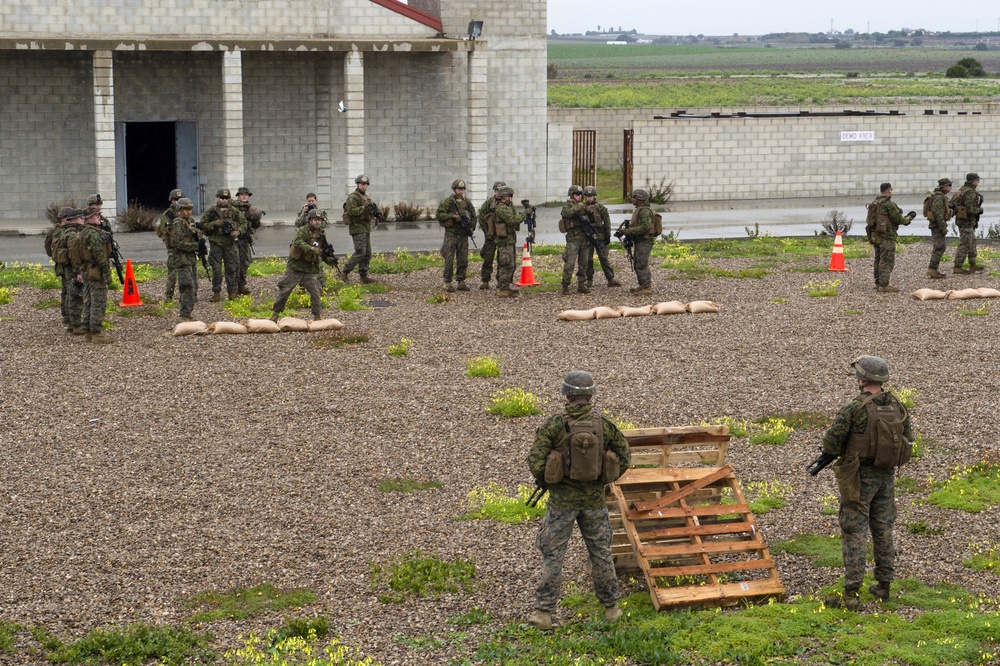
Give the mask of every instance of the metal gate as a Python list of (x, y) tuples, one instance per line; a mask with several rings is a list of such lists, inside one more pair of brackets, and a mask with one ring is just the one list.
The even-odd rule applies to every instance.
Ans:
[(572, 183), (581, 187), (591, 185), (596, 186), (596, 130), (573, 130), (572, 177)]
[(628, 201), (633, 187), (633, 144), (634, 130), (625, 128), (624, 133), (623, 158), (623, 172), (622, 195), (623, 201)]

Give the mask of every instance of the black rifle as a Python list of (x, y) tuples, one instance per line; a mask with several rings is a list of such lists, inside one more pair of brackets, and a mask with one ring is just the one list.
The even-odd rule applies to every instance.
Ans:
[(624, 248), (630, 265), (633, 271), (635, 271), (634, 248), (634, 240), (629, 236), (624, 233), (629, 227), (631, 219), (626, 218), (613, 235), (620, 240)]
[(109, 258), (114, 267), (120, 283), (124, 286), (125, 283), (123, 271), (123, 260), (118, 243), (114, 239), (113, 232), (109, 230), (105, 230), (102, 234), (103, 240), (112, 247), (112, 253)]
[(600, 241), (598, 234), (593, 221), (589, 214), (578, 213), (576, 217), (583, 233), (594, 250), (597, 250), (597, 245)]
[(205, 270), (206, 276), (210, 277), (210, 271), (207, 259), (208, 255), (208, 247), (205, 238), (199, 237), (195, 234), (195, 238), (198, 244), (197, 255), (201, 262), (201, 263)]
[(376, 224), (381, 224), (383, 221), (383, 216), (377, 205), (373, 202), (372, 202), (369, 209), (372, 217), (376, 222)]
[(821, 471), (835, 461), (838, 457), (825, 452), (821, 452), (819, 456), (811, 463), (807, 466), (806, 471), (812, 476), (816, 476)]
[(471, 223), (470, 217), (466, 214), (462, 214), (459, 209), (456, 200), (452, 198), (452, 206), (460, 218), (461, 227), (468, 238), (472, 239), (473, 247), (478, 248), (478, 247), (474, 239), (474, 228)]
[(535, 488), (532, 494), (525, 503), (526, 506), (534, 508), (537, 504), (540, 501), (547, 491), (547, 486), (543, 483), (536, 482)]
[(530, 205), (530, 201), (527, 199), (522, 199), (521, 203), (525, 211), (525, 224), (528, 231), (528, 235), (525, 239), (528, 245), (529, 253), (530, 255), (535, 239), (536, 217), (536, 211), (535, 207)]
[(221, 229), (223, 235), (227, 236), (231, 234), (235, 229), (235, 228), (231, 221), (227, 219), (224, 222)]
[(327, 240), (324, 233), (321, 237), (323, 244), (323, 250), (322, 254), (323, 258), (327, 260), (339, 271), (339, 261), (336, 256), (334, 248)]

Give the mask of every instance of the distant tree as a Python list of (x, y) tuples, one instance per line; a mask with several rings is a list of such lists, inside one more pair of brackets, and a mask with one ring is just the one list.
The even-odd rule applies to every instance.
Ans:
[(920, 37), (915, 37), (915, 38), (911, 40), (911, 45), (917, 47), (922, 46), (923, 44), (923, 39)]
[(618, 28), (618, 32), (622, 32), (622, 28), (620, 25)]
[(903, 39), (895, 39), (892, 44), (896, 47), (904, 47), (908, 44), (907, 40)]
[(550, 35), (553, 37), (557, 37), (558, 35), (558, 34), (555, 29), (552, 29)]
[(601, 31), (601, 27), (599, 24), (597, 27), (597, 32), (600, 33)]
[(977, 77), (983, 77), (987, 75), (981, 63), (977, 59), (971, 58), (963, 58), (956, 63), (957, 65), (965, 68), (968, 72), (968, 76)]
[(834, 43), (834, 48), (842, 50), (851, 48), (851, 44), (844, 40), (839, 40)]
[(736, 32), (734, 32), (732, 36), (735, 38), (740, 36), (739, 35), (737, 32)]
[(630, 34), (626, 33), (622, 33), (615, 37), (615, 41), (633, 42), (637, 40)]
[(849, 28), (844, 31), (844, 34), (849, 36), (855, 34), (855, 32), (853, 29)]
[(547, 80), (553, 80), (557, 78), (558, 74), (558, 68), (556, 64), (549, 63), (547, 66)]
[(984, 43), (980, 42), (975, 45), (974, 50), (979, 51), (986, 51), (990, 48)]
[(949, 78), (967, 78), (969, 74), (968, 70), (964, 67), (957, 64), (953, 65), (947, 69), (945, 75)]
[(872, 38), (876, 44), (881, 44), (885, 42), (886, 38), (884, 34), (877, 32), (872, 34)]

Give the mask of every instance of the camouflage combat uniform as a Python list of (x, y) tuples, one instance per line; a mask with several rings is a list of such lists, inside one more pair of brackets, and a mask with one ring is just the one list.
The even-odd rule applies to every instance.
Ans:
[(897, 232), (900, 225), (908, 225), (913, 218), (903, 215), (901, 209), (893, 202), (889, 196), (879, 195), (873, 204), (877, 207), (876, 215), (877, 221), (887, 220), (886, 233), (879, 233), (877, 226), (865, 231), (874, 248), (873, 268), (876, 287), (888, 287), (891, 275), (894, 268)]
[(933, 190), (930, 203), (931, 213), (935, 221), (929, 221), (929, 226), (932, 238), (932, 251), (929, 262), (928, 269), (936, 272), (940, 264), (941, 259), (946, 249), (946, 238), (948, 231), (948, 222), (952, 217), (947, 195), (940, 186)]
[(371, 210), (372, 201), (366, 193), (357, 188), (348, 197), (344, 206), (344, 221), (349, 227), (349, 232), (352, 237), (354, 252), (342, 268), (342, 274), (345, 278), (356, 266), (362, 281), (366, 281), (372, 254), (370, 236), (373, 225), (373, 218)]
[(490, 218), (495, 216), (495, 211), (500, 201), (498, 195), (494, 195), (486, 200), (480, 208), (478, 214), (478, 224), (484, 235), (484, 240), (480, 252), (483, 262), (481, 269), (481, 289), (487, 289), (493, 274), (495, 258), (497, 253), (496, 239), (490, 234), (489, 229)]
[(328, 244), (322, 228), (314, 228), (310, 223), (298, 229), (291, 245), (285, 273), (278, 283), (278, 293), (273, 306), (273, 312), (275, 317), (281, 313), (292, 291), (301, 284), (310, 295), (311, 312), (315, 319), (319, 319), (322, 313), (321, 290), (318, 277), (322, 270), (322, 261), (332, 265), (332, 259), (324, 256), (324, 251)]
[(631, 237), (634, 242), (633, 252), (634, 258), (634, 268), (640, 289), (651, 289), (651, 271), (649, 267), (649, 262), (655, 239), (654, 214), (647, 199), (633, 212), (629, 225), (623, 231), (624, 235)]
[(966, 257), (969, 263), (969, 270), (975, 271), (980, 270), (977, 266), (977, 246), (975, 234), (975, 230), (978, 225), (979, 218), (983, 211), (975, 183), (966, 182), (954, 196), (952, 200), (956, 205), (956, 217), (955, 222), (960, 234), (959, 243), (956, 250), (954, 266), (955, 272), (963, 273)]
[[(63, 323), (69, 332), (78, 324), (72, 322), (67, 312), (67, 306), (69, 298), (69, 291), (76, 275), (71, 273), (71, 267), (68, 254), (65, 250), (60, 252), (63, 236), (74, 226), (69, 221), (73, 217), (62, 217), (56, 226), (47, 233), (44, 243), (47, 254), (53, 260), (55, 274), (61, 279), (61, 286), (60, 309)], [(59, 212), (65, 211), (64, 215), (72, 215), (73, 209), (66, 208)]]
[(237, 281), (239, 294), (251, 294), (247, 282), (247, 270), (252, 261), (253, 250), (252, 245), (254, 232), (261, 227), (262, 215), (261, 210), (253, 206), (248, 202), (242, 202), (237, 199), (232, 202), (233, 207), (240, 211), (247, 222), (247, 232), (241, 235), (236, 244), (238, 254)]
[(453, 194), (440, 201), (435, 216), (445, 231), (441, 254), (444, 259), (443, 282), (449, 288), (453, 277), (458, 281), (460, 290), (464, 290), (468, 264), (469, 242), (470, 237), (463, 228), (461, 219), (463, 215), (468, 217), (470, 230), (474, 230), (477, 222), (477, 214), (474, 205), (466, 197)]
[[(517, 239), (516, 235), (524, 216), (516, 212), (509, 201), (501, 201), (496, 208), (495, 213), (496, 224), (498, 231), (495, 242), (497, 247), (497, 286), (499, 290), (510, 292), (515, 269)], [(505, 229), (504, 236), (498, 232)]]
[(586, 274), (588, 288), (592, 285), (594, 273), (594, 256), (596, 251), (603, 273), (610, 287), (618, 285), (610, 258), (608, 248), (611, 238), (611, 224), (608, 209), (602, 204), (596, 201), (588, 205), (584, 196), (585, 212), (594, 220), (598, 237), (597, 242), (588, 254)]
[(73, 334), (83, 334), (88, 331), (82, 318), (86, 293), (86, 283), (82, 274), (83, 266), (73, 266), (70, 261), (70, 247), (83, 228), (84, 224), (72, 223), (67, 226), (59, 238), (60, 247), (63, 251), (67, 262), (62, 266), (63, 272), (63, 284), (66, 291), (65, 312), (67, 327), (71, 327)]
[(185, 219), (183, 215), (177, 215), (173, 220), (170, 227), (170, 241), (175, 269), (177, 284), (180, 294), (180, 304), (179, 317), (190, 320), (196, 300), (197, 265), (199, 261), (197, 254), (199, 244), (197, 231), (190, 218)]
[[(217, 204), (203, 213), (200, 220), (201, 229), (210, 243), (209, 261), (212, 271), (212, 290), (214, 295), (220, 294), (224, 274), (228, 297), (232, 299), (238, 295), (239, 287), (237, 280), (239, 260), (238, 239), (247, 232), (247, 223), (242, 213), (232, 205), (223, 205)], [(233, 231), (228, 234), (222, 233), (227, 221), (232, 225)]]
[[(871, 531), (874, 550), (876, 580), (887, 585), (894, 579), (894, 554), (893, 527), (896, 515), (894, 491), (894, 469), (883, 470), (875, 467), (872, 459), (862, 458), (857, 472), (860, 480), (860, 496), (857, 501), (841, 496), (839, 512), (839, 522), (842, 532), (842, 547), (845, 569), (844, 591), (860, 589), (865, 571), (867, 531)], [(868, 414), (861, 401), (870, 394), (862, 393), (838, 412), (822, 443), (823, 452), (840, 457), (833, 467), (839, 478), (859, 460), (856, 455), (846, 454), (850, 435), (866, 433), (868, 425)], [(888, 405), (897, 399), (889, 392), (884, 390), (871, 401), (876, 405)], [(911, 426), (908, 416), (904, 422), (903, 436), (908, 440), (912, 440)]]
[(580, 292), (587, 293), (586, 280), (587, 257), (591, 254), (591, 243), (583, 229), (583, 225), (578, 216), (586, 213), (585, 206), (581, 200), (576, 200), (571, 196), (562, 207), (560, 226), (565, 232), (565, 247), (563, 255), (564, 263), (561, 282), (564, 294), (568, 289), (574, 272), (576, 268), (577, 286)]
[[(613, 606), (621, 596), (611, 551), (612, 536), (605, 496), (605, 486), (600, 480), (589, 482), (566, 479), (550, 486), (545, 518), (536, 538), (536, 544), (542, 555), (542, 576), (536, 592), (535, 609), (551, 612), (556, 608), (561, 592), (561, 568), (574, 523), (578, 525), (588, 551), (596, 596), (604, 607)], [(562, 446), (566, 418), (576, 419), (589, 416), (593, 407), (589, 404), (567, 405), (565, 414), (551, 417), (536, 432), (535, 439), (527, 460), (530, 471), (537, 483), (544, 480), (546, 459), (551, 451)], [(616, 426), (606, 418), (601, 417), (605, 446), (615, 452), (619, 459), (621, 469), (625, 471), (630, 461), (630, 454), (627, 442)]]
[(110, 267), (111, 246), (105, 233), (98, 225), (86, 224), (80, 230), (77, 238), (74, 242), (82, 244), (84, 249), (83, 263), (80, 270), (84, 280), (85, 290), (82, 317), (82, 322), (89, 335), (103, 333), (103, 321), (106, 313), (108, 286), (111, 282)]
[(173, 201), (170, 206), (161, 214), (156, 230), (157, 234), (163, 241), (167, 249), (168, 256), (167, 265), (168, 270), (164, 298), (167, 300), (173, 300), (177, 282), (176, 268), (174, 258), (174, 252), (171, 246), (171, 225), (177, 214)]

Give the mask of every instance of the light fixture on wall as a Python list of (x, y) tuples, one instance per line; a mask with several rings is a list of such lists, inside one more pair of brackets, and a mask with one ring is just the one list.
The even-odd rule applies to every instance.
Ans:
[(482, 35), (483, 25), (484, 22), (480, 20), (473, 20), (469, 22), (468, 29), (468, 39), (473, 40)]

